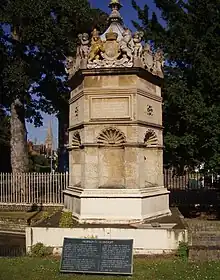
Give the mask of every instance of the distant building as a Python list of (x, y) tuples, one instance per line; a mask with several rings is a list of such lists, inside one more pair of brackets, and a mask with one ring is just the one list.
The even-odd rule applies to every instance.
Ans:
[(47, 134), (44, 145), (45, 147), (45, 151), (47, 155), (47, 157), (50, 157), (52, 153), (53, 149), (53, 138), (52, 127), (51, 122), (48, 127)]
[(45, 140), (46, 141), (42, 144), (37, 144), (37, 139), (33, 140), (35, 141), (33, 142), (29, 140), (28, 141), (28, 149), (29, 153), (39, 155), (43, 155), (48, 158), (52, 157), (51, 156), (52, 153), (53, 155), (53, 156), (57, 154), (55, 150), (53, 150), (53, 136), (51, 122), (50, 125), (48, 127), (47, 134)]

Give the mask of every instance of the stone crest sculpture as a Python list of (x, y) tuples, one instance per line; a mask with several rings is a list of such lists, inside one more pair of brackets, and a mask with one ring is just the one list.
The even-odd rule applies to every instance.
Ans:
[(140, 32), (138, 31), (136, 32), (135, 33), (133, 38), (134, 44), (134, 56), (137, 57), (141, 57), (143, 50), (142, 40), (144, 35), (144, 32), (140, 31)]
[(143, 50), (143, 54), (142, 58), (144, 67), (148, 69), (150, 71), (152, 71), (154, 64), (154, 58), (151, 48), (149, 44), (146, 44)]
[(163, 77), (163, 73), (164, 59), (164, 55), (162, 50), (160, 49), (159, 48), (155, 54), (154, 59), (154, 70), (155, 74), (161, 77)]
[(104, 49), (102, 40), (100, 39), (99, 32), (97, 29), (94, 29), (92, 33), (91, 46), (89, 54), (89, 61), (98, 60), (101, 58), (101, 52), (104, 52)]
[(66, 70), (70, 77), (76, 73), (80, 69), (110, 68), (127, 67), (129, 68), (134, 67), (141, 67), (162, 78), (163, 76), (163, 54), (162, 50), (158, 50), (154, 53), (148, 43), (144, 45), (142, 42), (144, 35), (144, 31), (136, 31), (133, 36), (132, 33), (128, 28), (124, 28), (122, 18), (119, 11), (122, 6), (118, 0), (112, 0), (109, 5), (112, 11), (109, 17), (109, 27), (105, 33), (101, 36), (99, 31), (95, 28), (90, 35), (86, 33), (80, 34), (78, 36), (80, 44), (77, 49), (76, 58), (68, 57), (66, 63)]
[(116, 60), (119, 56), (120, 55), (119, 44), (116, 40), (117, 40), (118, 34), (113, 32), (110, 28), (110, 32), (106, 34), (106, 42), (104, 44), (104, 53), (102, 55), (104, 59), (109, 60)]
[(89, 45), (90, 41), (89, 38), (89, 34), (85, 33), (81, 34), (79, 34), (78, 37), (80, 41), (81, 45), (79, 47), (79, 53), (81, 58), (83, 59), (87, 59), (88, 57), (88, 56), (90, 49)]

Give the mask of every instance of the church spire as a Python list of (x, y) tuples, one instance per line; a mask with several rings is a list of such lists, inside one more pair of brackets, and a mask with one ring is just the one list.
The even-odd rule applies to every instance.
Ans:
[(45, 141), (45, 145), (48, 150), (52, 150), (53, 146), (53, 140), (52, 125), (50, 120), (48, 127), (47, 134)]

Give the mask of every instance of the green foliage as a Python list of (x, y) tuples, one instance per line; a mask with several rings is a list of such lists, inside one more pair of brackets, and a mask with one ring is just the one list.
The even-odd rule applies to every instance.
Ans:
[(29, 157), (29, 171), (32, 172), (42, 173), (51, 172), (51, 169), (49, 161), (45, 156), (36, 154), (30, 154)]
[(97, 239), (99, 237), (95, 235), (90, 235), (92, 236), (86, 236), (83, 238), (88, 239)]
[(74, 226), (74, 222), (72, 217), (72, 213), (70, 212), (62, 212), (61, 217), (59, 223), (59, 227), (64, 228), (73, 228)]
[[(107, 17), (105, 13), (96, 9), (91, 9), (88, 0), (40, 0), (36, 1), (32, 0), (3, 0), (0, 4), (0, 104), (9, 110), (15, 100), (21, 103), (22, 113), (28, 121), (32, 123), (36, 126), (42, 125), (42, 111), (51, 114), (56, 114), (68, 112), (68, 108), (69, 90), (67, 86), (67, 77), (64, 65), (64, 61), (69, 54), (74, 55), (76, 51), (77, 39), (77, 35), (82, 32), (90, 32), (92, 27), (100, 24), (102, 29), (104, 27)], [(21, 123), (25, 128), (25, 119), (21, 118)], [(3, 31), (2, 26), (7, 27), (7, 32)], [(12, 162), (17, 162), (15, 157)], [(25, 136), (20, 139), (26, 139)], [(12, 134), (13, 139), (16, 137)]]
[(180, 242), (179, 245), (177, 252), (177, 256), (182, 260), (184, 261), (188, 260), (189, 248), (187, 243), (185, 242)]
[[(15, 0), (11, 1), (5, 0), (0, 10), (0, 24), (5, 24), (8, 26), (9, 34), (1, 33), (0, 44), (0, 50), (4, 53), (5, 63), (3, 66), (2, 87), (5, 96), (10, 97), (5, 101), (5, 105), (9, 105), (14, 98), (19, 96), (22, 97), (26, 107), (26, 116), (29, 121), (34, 121), (36, 125), (41, 124), (41, 119), (40, 110), (50, 113), (58, 112), (66, 102), (68, 98), (68, 90), (65, 84), (65, 77), (66, 75), (63, 62), (66, 56), (75, 53), (77, 41), (77, 34), (81, 32), (90, 32), (92, 27), (98, 25), (104, 27), (107, 17), (105, 13), (96, 9), (91, 9), (87, 0), (41, 0), (37, 1), (31, 0)], [(32, 97), (34, 92), (35, 98)]]
[(147, 14), (148, 8), (140, 9), (134, 0), (133, 5), (139, 16), (140, 24), (135, 23), (136, 27), (144, 30), (145, 34), (145, 40), (152, 42), (154, 48), (161, 47), (166, 55), (165, 80), (163, 92), (164, 104), (163, 110), (165, 133), (165, 164), (176, 166), (181, 169), (185, 166), (193, 167), (203, 162), (206, 162), (205, 169), (211, 169), (217, 171), (220, 169), (220, 104), (219, 96), (220, 84), (220, 38), (219, 34), (220, 26), (220, 20), (219, 1), (197, 0), (184, 1), (162, 0), (153, 0), (160, 11), (163, 20), (165, 24), (161, 25), (158, 20), (155, 14), (151, 17)]
[(31, 250), (30, 255), (33, 257), (44, 257), (48, 256), (52, 254), (51, 248), (47, 247), (42, 243), (37, 243), (31, 247)]
[(42, 218), (44, 220), (46, 220), (50, 218), (52, 214), (46, 211), (44, 213), (43, 211)]

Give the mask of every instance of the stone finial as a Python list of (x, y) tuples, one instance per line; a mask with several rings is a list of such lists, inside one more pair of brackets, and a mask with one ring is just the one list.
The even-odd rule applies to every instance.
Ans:
[(111, 3), (110, 1), (109, 7), (110, 7), (112, 11), (109, 17), (109, 21), (112, 22), (122, 22), (123, 20), (120, 14), (119, 10), (120, 10), (122, 6), (119, 0), (111, 0)]
[(109, 5), (110, 8), (112, 9), (114, 7), (118, 8), (118, 10), (122, 7), (122, 3), (121, 5), (120, 0), (111, 0), (110, 4)]

